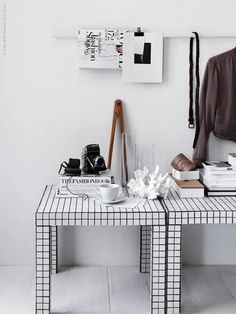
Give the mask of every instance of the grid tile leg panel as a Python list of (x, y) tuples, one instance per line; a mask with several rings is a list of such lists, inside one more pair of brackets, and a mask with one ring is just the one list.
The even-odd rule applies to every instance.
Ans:
[(56, 274), (58, 271), (58, 233), (57, 226), (52, 226), (51, 229), (51, 274)]
[(181, 276), (182, 258), (181, 241), (182, 225), (169, 225), (167, 233), (168, 234), (167, 261), (167, 314), (177, 314), (181, 313)]
[(35, 314), (50, 314), (50, 298), (51, 286), (50, 269), (51, 263), (50, 258), (51, 260), (50, 249), (50, 226), (36, 226), (36, 299)]
[(153, 225), (151, 228), (151, 251), (150, 276), (150, 280), (151, 286), (150, 284), (151, 306), (151, 314), (166, 314), (166, 226), (159, 226)]
[(140, 272), (143, 273), (150, 273), (150, 246), (151, 238), (150, 240), (151, 234), (151, 226), (145, 225), (147, 226), (140, 226)]

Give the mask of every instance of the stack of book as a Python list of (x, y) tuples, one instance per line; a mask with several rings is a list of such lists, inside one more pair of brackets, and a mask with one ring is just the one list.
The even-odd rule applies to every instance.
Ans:
[(179, 171), (175, 169), (172, 166), (172, 171), (171, 175), (172, 181), (172, 185), (174, 189), (178, 194), (181, 198), (200, 197), (204, 197), (204, 187), (199, 181), (199, 170), (185, 171)]
[(236, 153), (229, 153), (228, 156), (228, 162), (232, 167), (236, 167)]
[(236, 196), (236, 165), (234, 166), (225, 161), (207, 161), (203, 163), (203, 167), (200, 174), (201, 180), (205, 187), (205, 191), (207, 196)]
[(59, 179), (59, 183), (56, 190), (56, 197), (74, 197), (77, 195), (82, 194), (86, 194), (90, 196), (94, 195), (94, 190), (100, 185), (106, 183), (112, 183), (113, 179), (109, 170), (105, 172), (100, 173), (102, 174), (95, 175), (95, 174), (91, 175), (83, 174), (80, 176), (72, 176), (60, 175)]

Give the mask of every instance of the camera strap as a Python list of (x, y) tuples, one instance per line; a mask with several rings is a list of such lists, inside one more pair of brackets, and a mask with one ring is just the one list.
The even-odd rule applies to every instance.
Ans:
[(68, 163), (65, 161), (63, 161), (60, 166), (58, 173), (59, 174), (61, 174), (62, 168), (65, 169), (67, 166), (68, 168)]
[[(115, 101), (113, 115), (110, 142), (108, 160), (108, 168), (111, 169), (113, 151), (115, 134), (116, 126), (118, 118), (120, 122), (120, 127), (121, 137), (123, 137), (123, 142), (122, 140), (123, 145), (122, 150), (122, 166), (124, 169), (125, 174), (125, 178), (126, 184), (128, 181), (128, 168), (127, 163), (126, 144), (126, 139), (124, 135), (125, 134), (123, 113), (122, 102), (122, 101), (118, 99), (116, 100)], [(122, 167), (122, 170), (123, 172), (123, 168)]]
[[(81, 174), (81, 170), (78, 166), (78, 168), (74, 167), (70, 167), (71, 163), (75, 163), (76, 159), (70, 159), (69, 163), (68, 163), (65, 161), (62, 162), (59, 169), (58, 174), (69, 175), (78, 176)], [(77, 165), (79, 165), (80, 161), (78, 159), (77, 161)], [(63, 168), (64, 172), (62, 174), (62, 170)]]

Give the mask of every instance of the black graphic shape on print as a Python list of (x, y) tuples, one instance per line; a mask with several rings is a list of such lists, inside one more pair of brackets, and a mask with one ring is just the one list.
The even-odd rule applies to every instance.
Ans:
[(151, 43), (145, 43), (144, 45), (144, 49), (143, 54), (134, 54), (134, 63), (137, 64), (151, 64)]

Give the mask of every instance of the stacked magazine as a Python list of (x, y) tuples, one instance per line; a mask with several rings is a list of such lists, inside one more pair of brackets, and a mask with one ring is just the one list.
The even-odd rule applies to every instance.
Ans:
[(236, 196), (236, 166), (231, 166), (228, 162), (224, 161), (207, 161), (203, 163), (203, 167), (200, 174), (201, 180), (205, 187), (207, 197), (208, 196)]
[(177, 170), (172, 167), (172, 171), (171, 175), (172, 181), (172, 185), (174, 189), (178, 194), (181, 198), (200, 197), (204, 197), (204, 186), (198, 181), (199, 177), (199, 170), (185, 171), (181, 171)]
[(56, 197), (75, 197), (81, 194), (85, 194), (89, 196), (90, 196), (94, 195), (95, 189), (100, 185), (106, 183), (112, 183), (113, 178), (112, 177), (110, 171), (106, 171), (96, 175), (95, 174), (91, 175), (83, 174), (80, 176), (72, 176), (60, 175), (59, 179), (59, 183), (56, 190)]

